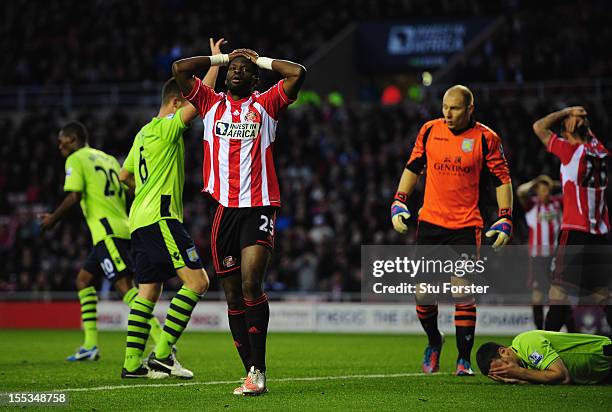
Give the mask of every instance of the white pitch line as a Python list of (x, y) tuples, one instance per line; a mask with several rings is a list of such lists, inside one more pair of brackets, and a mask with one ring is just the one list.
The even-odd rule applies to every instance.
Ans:
[[(238, 379), (228, 381), (189, 382), (165, 384), (142, 384), (124, 385), (108, 386), (90, 387), (53, 389), (52, 392), (83, 392), (122, 389), (164, 387), (177, 387), (203, 385), (220, 385), (241, 383)], [(301, 377), (268, 379), (269, 382), (309, 381), (335, 380), (358, 379), (371, 379), (390, 378), (411, 377), (443, 375), (446, 374), (403, 373), (397, 373), (395, 374), (382, 374), (329, 376)]]

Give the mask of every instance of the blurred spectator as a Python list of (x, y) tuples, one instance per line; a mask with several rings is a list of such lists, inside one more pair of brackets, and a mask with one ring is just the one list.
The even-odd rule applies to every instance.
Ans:
[[(506, 25), (453, 73), (453, 79), (462, 82), (514, 82), (610, 75), (612, 71), (610, 8), (605, 1), (585, 3), (578, 8), (568, 2), (556, 2), (554, 7), (516, 0), (498, 2), (458, 0), (435, 4), (429, 0), (353, 1), (260, 1), (255, 8), (245, 0), (238, 0), (231, 4), (157, 0), (128, 2), (109, 0), (91, 3), (65, 0), (44, 4), (19, 0), (4, 3), (0, 42), (5, 57), (0, 64), (0, 84), (9, 85), (84, 84), (94, 82), (155, 82), (168, 78), (170, 62), (180, 56), (207, 53), (208, 36), (225, 36), (230, 42), (228, 49), (247, 46), (267, 55), (301, 61), (350, 22), (370, 19), (488, 15), (505, 15)], [(379, 103), (380, 92), (369, 82), (363, 89), (364, 104), (330, 96), (323, 100), (315, 93), (303, 95), (301, 107), (290, 111), (279, 129), (275, 149), (283, 206), (276, 225), (276, 249), (267, 282), (268, 290), (326, 291), (339, 300), (342, 293), (360, 290), (360, 245), (412, 243), (415, 232), (401, 238), (390, 226), (389, 205), (419, 126), (440, 113), (440, 97), (420, 85), (389, 107)], [(66, 112), (41, 106), (23, 113), (0, 113), (3, 143), (0, 147), (0, 291), (27, 291), (74, 290), (74, 277), (90, 249), (90, 236), (78, 209), (52, 232), (40, 234), (35, 214), (53, 208), (63, 196), (64, 163), (57, 150), (57, 129), (70, 118), (84, 122), (91, 132), (91, 144), (123, 160), (137, 131), (151, 117), (142, 107), (90, 112)], [(477, 119), (500, 133), (515, 183), (525, 181), (541, 173), (558, 176), (558, 162), (545, 152), (531, 131), (532, 121), (564, 104), (585, 104), (596, 134), (606, 143), (612, 134), (612, 124), (606, 109), (612, 98), (604, 86), (602, 95), (572, 89), (556, 90), (549, 96), (516, 88), (493, 95), (476, 93)], [(207, 202), (201, 192), (201, 131), (196, 126), (186, 134), (185, 220), (205, 263), (210, 264), (210, 223)], [(517, 206), (515, 243), (524, 242), (527, 235)], [(422, 186), (410, 200), (411, 211), (417, 210)], [(244, 31), (242, 21), (262, 22)]]
[[(389, 107), (377, 105), (314, 106), (306, 105), (287, 113), (287, 121), (279, 129), (275, 147), (283, 205), (277, 224), (276, 250), (268, 282), (269, 289), (305, 291), (321, 290), (335, 293), (359, 290), (360, 244), (394, 244), (411, 242), (414, 232), (402, 239), (389, 224), (389, 203), (397, 184), (396, 177), (405, 163), (418, 126), (439, 113), (439, 98), (431, 95), (420, 104), (408, 101)], [(34, 216), (42, 210), (48, 210), (62, 199), (63, 161), (56, 148), (56, 133), (61, 122), (72, 117), (83, 120), (97, 138), (91, 144), (121, 158), (125, 155), (126, 143), (148, 116), (122, 114), (121, 124), (133, 134), (117, 133), (116, 112), (98, 116), (71, 114), (42, 110), (28, 113), (19, 122), (12, 116), (0, 117), (0, 124), (8, 124), (0, 152), (0, 182), (7, 182), (0, 195), (0, 288), (7, 290), (70, 290), (74, 288), (74, 277), (90, 249), (90, 236), (78, 209), (52, 232), (41, 234)], [(478, 109), (476, 118), (500, 132), (515, 182), (525, 181), (541, 173), (558, 176), (558, 163), (545, 151), (530, 130), (532, 121), (564, 101), (561, 97), (527, 104), (519, 99), (507, 99), (502, 104), (494, 98), (487, 99), (477, 93)], [(206, 198), (200, 193), (201, 177), (201, 152), (200, 131), (195, 128), (186, 133), (186, 153), (185, 220), (205, 261), (210, 262), (209, 239), (210, 223)], [(592, 100), (593, 96), (572, 96), (566, 103), (580, 102), (587, 105), (595, 132), (605, 141), (612, 132), (610, 120), (600, 108), (606, 104)], [(520, 223), (520, 208), (515, 208), (517, 220), (515, 242), (520, 243), (526, 240), (526, 230)], [(417, 209), (422, 188), (411, 198), (412, 211)], [(36, 196), (32, 196), (33, 187), (37, 187)]]
[[(602, 77), (612, 73), (612, 51), (608, 46), (612, 31), (608, 23), (612, 18), (612, 6), (605, 0), (582, 2), (578, 8), (574, 2), (562, 1), (552, 2), (464, 0), (433, 2), (429, 0), (386, 0), (290, 1), (259, 0), (256, 5), (246, 0), (236, 0), (229, 5), (223, 2), (204, 2), (193, 0), (136, 0), (132, 1), (110, 0), (90, 2), (61, 0), (41, 4), (25, 0), (2, 2), (2, 14), (0, 44), (4, 55), (0, 65), (0, 85), (49, 85), (164, 81), (170, 74), (170, 63), (179, 57), (208, 53), (208, 37), (226, 37), (229, 49), (247, 47), (270, 56), (302, 61), (350, 23), (386, 19), (397, 21), (421, 18), (460, 18), (480, 16), (504, 16), (505, 21), (500, 30), (474, 56), (470, 56), (454, 73), (454, 79), (464, 81), (522, 82), (532, 80)], [(252, 22), (246, 31), (243, 22)]]

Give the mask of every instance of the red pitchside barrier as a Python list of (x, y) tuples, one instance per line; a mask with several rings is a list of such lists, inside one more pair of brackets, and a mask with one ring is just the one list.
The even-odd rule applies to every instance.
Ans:
[(80, 317), (80, 305), (78, 301), (55, 302), (36, 302), (26, 301), (22, 302), (16, 301), (0, 302), (0, 329), (16, 329), (35, 328), (58, 329), (79, 329), (81, 324)]

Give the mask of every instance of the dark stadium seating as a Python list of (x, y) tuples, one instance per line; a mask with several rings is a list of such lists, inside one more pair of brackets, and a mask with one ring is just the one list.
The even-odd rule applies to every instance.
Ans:
[[(439, 115), (439, 97), (433, 96), (421, 104), (409, 102), (396, 106), (350, 104), (338, 107), (324, 103), (320, 106), (306, 106), (290, 111), (281, 122), (275, 148), (283, 205), (277, 224), (276, 255), (268, 277), (268, 288), (274, 290), (313, 291), (359, 291), (360, 244), (410, 242), (414, 233), (403, 239), (392, 228), (389, 217), (389, 205), (418, 127), (426, 120)], [(37, 212), (50, 210), (62, 199), (63, 161), (56, 147), (57, 126), (69, 116), (62, 112), (31, 111), (19, 120), (12, 116), (0, 116), (4, 144), (0, 148), (0, 272), (4, 274), (0, 282), (0, 290), (72, 290), (76, 271), (89, 250), (89, 234), (78, 209), (52, 232), (41, 236), (35, 218)], [(558, 99), (536, 101), (529, 109), (519, 100), (506, 97), (503, 104), (476, 93), (477, 118), (497, 131), (503, 139), (514, 182), (520, 183), (542, 172), (558, 177), (558, 162), (547, 153), (531, 131), (531, 123), (539, 116), (557, 107)], [(209, 240), (210, 224), (207, 202), (201, 192), (201, 132), (198, 125), (187, 133), (186, 185), (184, 193), (186, 212), (185, 220), (206, 262), (210, 262)], [(125, 112), (113, 112), (99, 117), (86, 114), (78, 116), (91, 130), (91, 144), (121, 158), (127, 153), (132, 137), (148, 117), (141, 115), (128, 116)], [(612, 131), (610, 120), (603, 111), (593, 110), (591, 115), (595, 132), (605, 139)], [(602, 106), (586, 97), (576, 96), (576, 101), (593, 108)], [(525, 230), (518, 223), (515, 243), (525, 242)], [(410, 201), (412, 210), (417, 211), (420, 191)], [(517, 223), (522, 212), (516, 211)]]
[(306, 2), (261, 0), (255, 8), (247, 0), (235, 0), (229, 8), (222, 2), (204, 2), (192, 0), (106, 1), (92, 3), (73, 0), (48, 1), (43, 8), (36, 2), (23, 0), (4, 3), (0, 42), (4, 57), (0, 63), (0, 85), (33, 85), (163, 81), (169, 76), (170, 63), (178, 57), (208, 52), (208, 36), (223, 36), (229, 40), (228, 48), (248, 47), (267, 55), (301, 61), (307, 57), (350, 23), (386, 19), (400, 20), (433, 17), (505, 16), (504, 27), (455, 73), (455, 79), (463, 81), (520, 81), (600, 76), (611, 73), (612, 53), (608, 47), (611, 33), (608, 23), (612, 16), (612, 10), (606, 1), (583, 2), (578, 9), (572, 2), (535, 2), (512, 0), (497, 1), (475, 0), (447, 1), (440, 4), (426, 0), (391, 0), (387, 1), (351, 0), (332, 1), (316, 0)]
[[(612, 100), (609, 84), (591, 90), (520, 88), (521, 82), (612, 77), (611, 10), (606, 1), (594, 1), (577, 8), (568, 2), (474, 1), (448, 1), (435, 8), (428, 0), (283, 2), (263, 0), (254, 9), (247, 0), (237, 0), (231, 4), (190, 0), (112, 1), (94, 3), (69, 0), (40, 3), (23, 0), (3, 3), (0, 73), (1, 87), (104, 84), (154, 84), (169, 77), (170, 63), (178, 57), (208, 52), (208, 37), (224, 35), (230, 42), (227, 48), (250, 47), (266, 55), (303, 61), (350, 22), (394, 18), (503, 15), (505, 23), (500, 31), (454, 70), (448, 81), (468, 84), (488, 82), (490, 86), (476, 92), (476, 117), (501, 135), (516, 185), (544, 172), (558, 177), (558, 165), (530, 131), (533, 120), (565, 104), (586, 104), (595, 131), (605, 142), (612, 134), (612, 120), (606, 110)], [(411, 235), (402, 239), (390, 225), (389, 204), (419, 125), (440, 114), (440, 94), (432, 93), (419, 103), (407, 99), (396, 107), (348, 101), (339, 106), (325, 103), (292, 109), (280, 124), (275, 151), (283, 204), (277, 224), (276, 254), (267, 281), (269, 290), (342, 292), (360, 290), (360, 244), (411, 242)], [(74, 276), (89, 250), (89, 234), (78, 210), (51, 232), (42, 236), (34, 215), (54, 208), (62, 198), (63, 162), (57, 150), (57, 130), (64, 121), (77, 117), (89, 127), (92, 146), (124, 158), (137, 131), (154, 113), (143, 115), (142, 108), (109, 108), (96, 114), (82, 110), (70, 113), (40, 105), (18, 113), (9, 111), (0, 113), (0, 291), (74, 290)], [(201, 130), (196, 127), (187, 134), (187, 169), (185, 190), (186, 222), (206, 262), (210, 262), (209, 240), (210, 222), (206, 200), (201, 194)], [(525, 242), (525, 228), (517, 223), (514, 243)], [(420, 191), (409, 202), (414, 213), (418, 207)], [(491, 87), (495, 83), (511, 84), (510, 90)], [(280, 22), (278, 15), (292, 16)], [(278, 38), (279, 31), (290, 35)]]

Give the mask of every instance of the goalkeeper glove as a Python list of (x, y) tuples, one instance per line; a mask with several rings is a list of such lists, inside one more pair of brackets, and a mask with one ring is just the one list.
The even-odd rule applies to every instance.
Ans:
[(394, 201), (391, 206), (391, 218), (394, 229), (401, 234), (405, 234), (408, 230), (406, 222), (410, 217), (411, 215), (405, 203), (407, 199), (407, 196), (405, 192), (399, 192), (399, 191), (395, 193)]
[(492, 246), (495, 251), (497, 251), (507, 244), (512, 234), (513, 225), (512, 220), (512, 213), (511, 209), (500, 209), (498, 215), (498, 220), (495, 222), (493, 224), (486, 233), (486, 237), (490, 238), (496, 235), (498, 236)]

